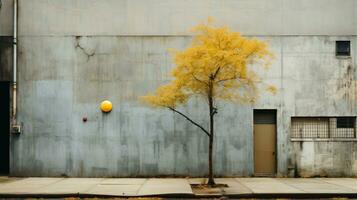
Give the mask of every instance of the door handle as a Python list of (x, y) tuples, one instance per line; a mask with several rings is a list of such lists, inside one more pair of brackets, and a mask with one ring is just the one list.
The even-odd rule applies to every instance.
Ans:
[(272, 152), (272, 155), (275, 155), (275, 152)]

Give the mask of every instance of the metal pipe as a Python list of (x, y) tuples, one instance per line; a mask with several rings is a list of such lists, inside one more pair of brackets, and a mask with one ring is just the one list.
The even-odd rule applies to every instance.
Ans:
[(18, 4), (18, 0), (14, 0), (13, 5), (13, 95), (12, 99), (13, 109), (12, 118), (13, 116), (13, 125), (16, 125), (17, 117), (17, 18)]

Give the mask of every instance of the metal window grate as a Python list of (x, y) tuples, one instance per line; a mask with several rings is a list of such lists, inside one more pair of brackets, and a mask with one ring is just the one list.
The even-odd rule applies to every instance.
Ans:
[(292, 118), (292, 137), (295, 138), (328, 138), (329, 134), (329, 127), (328, 118)]
[(356, 138), (356, 122), (355, 117), (348, 117), (348, 119), (343, 118), (329, 117), (291, 117), (291, 137), (294, 138)]

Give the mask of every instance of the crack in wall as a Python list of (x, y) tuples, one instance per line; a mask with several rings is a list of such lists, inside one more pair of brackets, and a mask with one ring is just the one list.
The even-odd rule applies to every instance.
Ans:
[(90, 59), (90, 58), (94, 56), (95, 55), (95, 51), (94, 49), (92, 53), (87, 52), (89, 51), (85, 49), (80, 43), (80, 41), (82, 37), (80, 36), (76, 36), (75, 38), (76, 44), (75, 42), (75, 47), (76, 49), (80, 49), (82, 52), (83, 53), (87, 56), (87, 63)]

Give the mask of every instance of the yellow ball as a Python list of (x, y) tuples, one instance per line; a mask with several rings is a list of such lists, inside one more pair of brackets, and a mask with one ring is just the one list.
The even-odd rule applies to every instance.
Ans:
[(102, 111), (103, 112), (107, 113), (111, 111), (112, 109), (112, 103), (110, 101), (106, 100), (102, 102), (100, 106), (100, 107)]

